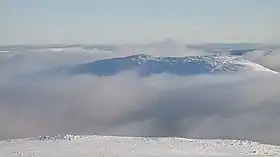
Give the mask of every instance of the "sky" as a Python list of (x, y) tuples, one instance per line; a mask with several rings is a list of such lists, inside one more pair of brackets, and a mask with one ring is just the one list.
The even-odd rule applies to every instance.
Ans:
[(0, 17), (1, 21), (0, 30), (0, 45), (21, 44), (62, 44), (82, 43), (87, 44), (91, 43), (98, 44), (147, 43), (162, 40), (168, 38), (176, 39), (186, 43), (217, 42), (255, 42), (280, 43), (280, 12), (279, 8), (280, 4), (280, 0), (173, 0), (81, 0), (77, 1), (71, 0), (0, 0)]

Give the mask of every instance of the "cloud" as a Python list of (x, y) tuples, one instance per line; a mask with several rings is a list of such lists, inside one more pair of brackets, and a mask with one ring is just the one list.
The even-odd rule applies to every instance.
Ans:
[(85, 75), (66, 78), (62, 77), (51, 80), (42, 80), (35, 82), (12, 80), (1, 82), (0, 100), (1, 108), (0, 114), (1, 123), (0, 138), (4, 139), (16, 137), (21, 137), (56, 134), (65, 132), (76, 133), (95, 133), (105, 135), (150, 136), (181, 136), (191, 138), (234, 138), (256, 140), (260, 140), (264, 142), (280, 142), (277, 134), (280, 130), (279, 104), (280, 84), (278, 76), (240, 75), (220, 76), (179, 77), (167, 75), (160, 75), (143, 78), (139, 78), (135, 75), (128, 73), (110, 77), (97, 77)]
[[(69, 76), (57, 75), (35, 80), (23, 79), (17, 75), (38, 71), (36, 65), (44, 64), (44, 68), (51, 68), (55, 65), (68, 64), (85, 61), (89, 58), (82, 59), (82, 53), (79, 59), (72, 58), (65, 54), (58, 58), (53, 54), (32, 54), (20, 54), (23, 56), (16, 61), (10, 60), (0, 67), (0, 139), (14, 138), (67, 133), (113, 135), (136, 136), (180, 136), (190, 138), (218, 138), (255, 140), (267, 143), (280, 144), (280, 139), (278, 135), (280, 130), (280, 97), (280, 75), (263, 73), (234, 73), (222, 75), (205, 75), (182, 77), (166, 74), (154, 75), (147, 77), (139, 77), (132, 72), (127, 72), (108, 77), (98, 77), (90, 75), (77, 75)], [(32, 66), (24, 67), (28, 60)], [(97, 59), (94, 55), (90, 57)], [(14, 65), (13, 69), (10, 65)]]
[(252, 61), (262, 65), (266, 67), (274, 70), (279, 72), (280, 70), (280, 61), (279, 63), (280, 57), (280, 50), (279, 48), (274, 50), (269, 53), (265, 53), (267, 52), (264, 50), (253, 51), (249, 53), (246, 53), (244, 57), (249, 60), (253, 60)]
[[(277, 133), (279, 129), (279, 116), (277, 116), (279, 104), (279, 100), (276, 96), (280, 93), (279, 86), (279, 77), (274, 78), (265, 76), (252, 75), (244, 77), (240, 76), (231, 76), (234, 80), (229, 80), (228, 76), (216, 77), (206, 76), (186, 78), (182, 80), (178, 78), (174, 80), (182, 84), (171, 89), (171, 87), (156, 94), (156, 98), (145, 104), (135, 111), (127, 114), (116, 122), (111, 123), (134, 129), (135, 123), (143, 125), (143, 127), (137, 127), (138, 132), (140, 128), (144, 128), (140, 134), (147, 136), (180, 136), (192, 138), (223, 138), (259, 140), (265, 142), (279, 143), (279, 139)], [(131, 134), (131, 129), (122, 130), (122, 135)], [(188, 82), (188, 85), (184, 85), (184, 81)], [(166, 80), (167, 85), (170, 81)]]

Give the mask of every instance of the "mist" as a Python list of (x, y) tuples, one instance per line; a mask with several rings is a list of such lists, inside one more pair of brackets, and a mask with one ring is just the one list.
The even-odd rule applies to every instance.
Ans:
[[(189, 138), (201, 138), (244, 139), (273, 144), (280, 144), (280, 114), (280, 76), (275, 74), (256, 72), (223, 74), (218, 75), (179, 76), (164, 74), (152, 75), (148, 77), (140, 77), (132, 71), (123, 72), (114, 76), (100, 77), (92, 75), (52, 75), (38, 79), (30, 79), (19, 76), (37, 72), (42, 70), (55, 68), (64, 65), (69, 65), (122, 55), (127, 55), (131, 48), (119, 50), (117, 54), (60, 53), (48, 52), (22, 52), (10, 58), (2, 58), (0, 70), (0, 140), (67, 133), (76, 134), (89, 134), (135, 136), (177, 136)], [(178, 55), (188, 52), (184, 51), (177, 51)], [(153, 49), (151, 53), (156, 54), (160, 52)]]
[(250, 60), (254, 62), (262, 65), (273, 70), (280, 72), (280, 61), (279, 63), (280, 57), (280, 48), (276, 49), (267, 53), (267, 51), (263, 50), (258, 50), (249, 52), (244, 54), (244, 58)]

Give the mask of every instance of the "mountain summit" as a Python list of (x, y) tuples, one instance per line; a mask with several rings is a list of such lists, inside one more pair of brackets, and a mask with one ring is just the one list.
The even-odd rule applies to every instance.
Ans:
[(256, 71), (268, 72), (273, 73), (278, 73), (253, 62), (245, 60), (240, 56), (219, 56), (215, 55), (201, 56), (173, 57), (157, 57), (149, 55), (143, 54), (139, 54), (130, 56), (118, 58), (114, 58), (102, 60), (86, 63), (80, 64), (70, 68), (66, 68), (68, 72), (78, 74), (90, 74), (102, 76), (108, 76), (118, 74), (116, 73), (132, 70), (143, 76), (151, 75), (152, 74), (167, 73), (179, 75), (193, 75), (215, 73), (235, 72)]

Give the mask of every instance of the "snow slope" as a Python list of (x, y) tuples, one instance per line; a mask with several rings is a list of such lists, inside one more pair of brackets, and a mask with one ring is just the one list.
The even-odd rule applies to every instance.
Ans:
[(0, 142), (0, 157), (13, 157), (17, 156), (40, 157), (111, 157), (134, 157), (138, 156), (153, 157), (178, 157), (182, 156), (189, 157), (200, 157), (204, 156), (213, 157), (217, 156), (222, 157), (253, 156), (257, 157), (266, 156), (280, 156), (280, 146), (269, 145), (261, 144), (256, 142), (233, 140), (208, 140), (188, 139), (171, 137), (169, 138), (135, 137), (124, 137), (102, 136), (84, 136), (62, 135), (64, 136), (43, 137), (26, 139), (10, 140)]
[(262, 66), (258, 64), (245, 60), (239, 56), (219, 56), (215, 55), (201, 56), (173, 57), (156, 57), (148, 55), (142, 54), (119, 58), (115, 58), (80, 64), (74, 67), (69, 68), (66, 70), (75, 73), (83, 74), (85, 73), (97, 75), (113, 75), (124, 71), (133, 70), (142, 75), (148, 75), (162, 73), (168, 73), (180, 75), (190, 75), (229, 72), (259, 71), (265, 72), (276, 73), (276, 72)]

